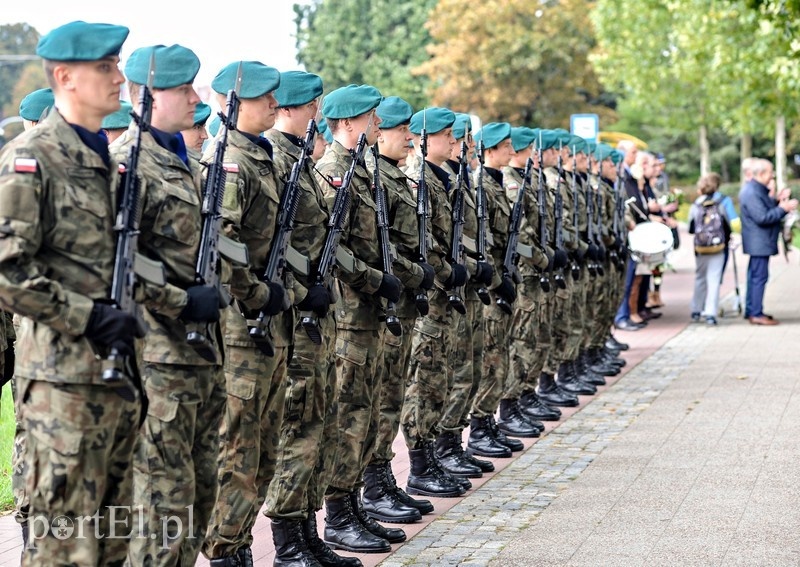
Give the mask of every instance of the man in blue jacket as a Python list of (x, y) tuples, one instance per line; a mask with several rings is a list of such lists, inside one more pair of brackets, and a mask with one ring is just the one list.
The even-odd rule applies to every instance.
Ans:
[(783, 217), (789, 212), (797, 208), (799, 202), (795, 199), (789, 199), (790, 191), (784, 188), (777, 196), (777, 200), (770, 195), (768, 185), (774, 177), (773, 165), (768, 160), (760, 159), (754, 162), (752, 168), (752, 178), (745, 183), (739, 195), (741, 214), (742, 240), (744, 253), (750, 255), (747, 277), (747, 286), (745, 316), (751, 324), (762, 325), (777, 325), (779, 321), (763, 313), (763, 297), (769, 274), (768, 269), (769, 257), (778, 253), (777, 237), (781, 229)]

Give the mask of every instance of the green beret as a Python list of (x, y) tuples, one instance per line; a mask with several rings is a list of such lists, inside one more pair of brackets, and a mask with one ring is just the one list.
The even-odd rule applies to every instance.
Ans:
[(458, 140), (465, 137), (467, 133), (472, 130), (471, 119), (469, 115), (465, 113), (456, 113), (456, 119), (453, 125), (453, 135), (456, 140)]
[(451, 110), (441, 107), (430, 107), (417, 112), (411, 117), (410, 126), (410, 131), (414, 134), (420, 134), (424, 126), (427, 134), (434, 134), (453, 126), (457, 116)]
[(565, 129), (557, 128), (552, 131), (556, 137), (556, 142), (553, 147), (560, 149), (564, 147), (568, 146), (573, 136)]
[(410, 104), (401, 98), (396, 96), (391, 96), (383, 99), (379, 105), (376, 111), (381, 120), (380, 129), (390, 129), (409, 122), (413, 114), (413, 109)]
[(56, 28), (40, 38), (36, 50), (36, 54), (46, 60), (61, 61), (93, 61), (102, 59), (106, 57), (119, 54), (122, 46), (130, 31), (127, 27), (100, 23), (87, 23), (83, 21), (74, 21)]
[(613, 159), (612, 153), (614, 152), (614, 149), (609, 146), (602, 144), (597, 147), (594, 154), (598, 162), (601, 162), (607, 159)]
[(597, 143), (589, 140), (585, 140), (586, 147), (587, 151), (587, 154), (594, 154), (595, 150), (597, 146)]
[(274, 95), (278, 103), (279, 107), (289, 107), (300, 106), (309, 103), (323, 94), (323, 83), (321, 78), (317, 75), (301, 71), (288, 71), (280, 73), (280, 86), (275, 90)]
[(322, 109), (322, 113), (326, 118), (335, 119), (340, 119), (356, 117), (376, 108), (383, 98), (377, 88), (369, 85), (359, 85), (351, 84), (333, 91), (324, 98)]
[(533, 129), (526, 127), (512, 127), (511, 132), (511, 138), (513, 147), (515, 152), (518, 152), (530, 146), (536, 139), (536, 133)]
[(613, 149), (610, 156), (615, 166), (616, 165), (617, 165), (623, 161), (624, 157), (624, 153), (619, 150), (615, 149)]
[(509, 123), (505, 122), (500, 123), (489, 123), (484, 125), (475, 135), (476, 141), (483, 141), (484, 146), (487, 150), (495, 147), (505, 140), (511, 137), (512, 129)]
[(194, 125), (203, 124), (207, 121), (211, 113), (211, 108), (207, 103), (199, 102), (196, 106), (194, 117)]
[(583, 153), (588, 154), (588, 149), (587, 145), (586, 140), (579, 136), (572, 135), (567, 145), (570, 151), (570, 155), (574, 155), (578, 153)]
[(212, 138), (216, 137), (221, 125), (221, 120), (219, 114), (216, 114), (212, 119), (207, 125), (207, 129), (209, 134)]
[(322, 134), (327, 143), (332, 143), (333, 139), (332, 134), (325, 119), (321, 119), (317, 124), (318, 132)]
[(103, 120), (101, 124), (102, 129), (110, 130), (119, 129), (127, 129), (132, 119), (131, 112), (133, 108), (132, 104), (129, 102), (121, 100), (120, 103), (120, 109), (111, 114), (107, 115)]
[(23, 119), (31, 121), (39, 121), (44, 113), (50, 110), (54, 105), (54, 96), (51, 88), (46, 88), (34, 91), (25, 96), (20, 103), (19, 114)]
[(125, 65), (125, 74), (128, 80), (139, 85), (147, 85), (151, 55), (155, 52), (155, 73), (152, 88), (169, 89), (193, 82), (200, 68), (200, 61), (193, 51), (178, 44), (170, 46), (159, 45), (140, 48), (134, 50)]
[(257, 61), (237, 61), (227, 65), (216, 75), (211, 84), (212, 89), (219, 94), (225, 94), (234, 87), (240, 62), (241, 64), (241, 85), (237, 92), (239, 97), (243, 99), (250, 99), (257, 98), (278, 88), (281, 82), (281, 75), (278, 70)]

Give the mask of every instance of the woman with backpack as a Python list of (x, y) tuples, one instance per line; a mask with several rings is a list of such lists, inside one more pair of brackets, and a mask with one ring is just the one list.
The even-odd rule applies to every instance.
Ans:
[(694, 245), (696, 261), (695, 284), (691, 307), (691, 317), (693, 321), (700, 321), (703, 317), (708, 325), (717, 325), (717, 318), (721, 277), (725, 262), (726, 252), (731, 232), (730, 220), (725, 207), (721, 206), (718, 191), (721, 181), (720, 175), (714, 172), (701, 177), (697, 184), (698, 195), (690, 210), (689, 217), (689, 233), (694, 235)]

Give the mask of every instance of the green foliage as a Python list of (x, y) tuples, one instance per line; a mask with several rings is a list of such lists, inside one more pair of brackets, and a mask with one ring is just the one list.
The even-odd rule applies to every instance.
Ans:
[[(41, 68), (41, 61), (15, 61), (13, 56), (28, 55), (34, 55), (40, 34), (27, 23), (0, 26), (0, 117), (17, 116), (19, 103), (22, 97), (18, 95), (16, 87), (18, 82), (28, 69)], [(30, 91), (44, 86), (39, 80), (39, 85), (34, 87)], [(41, 80), (45, 76), (41, 74)]]
[(11, 489), (11, 459), (15, 429), (15, 417), (10, 384), (6, 384), (2, 391), (2, 396), (0, 399), (0, 512), (13, 508), (13, 499)]
[(426, 89), (428, 84), (424, 78), (412, 77), (410, 70), (429, 58), (425, 48), (431, 39), (424, 25), (436, 0), (315, 0), (307, 5), (295, 4), (298, 58), (308, 71), (319, 74), (323, 79), (326, 92), (351, 83), (373, 85), (386, 95), (400, 96), (405, 99), (416, 109), (427, 105)]

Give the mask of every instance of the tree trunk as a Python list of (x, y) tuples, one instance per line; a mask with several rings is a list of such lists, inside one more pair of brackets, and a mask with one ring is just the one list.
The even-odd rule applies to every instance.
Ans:
[[(744, 159), (752, 157), (752, 143), (753, 139), (751, 133), (743, 133), (742, 135), (740, 149), (740, 162), (744, 162)], [(741, 183), (744, 184), (744, 179), (742, 175), (741, 169), (740, 168)]]
[(775, 166), (776, 176), (776, 186), (782, 189), (786, 183), (786, 131), (785, 116), (779, 116), (776, 121), (775, 146), (776, 162)]
[(707, 126), (703, 124), (699, 129), (700, 160), (701, 176), (710, 173), (710, 150), (709, 146)]

